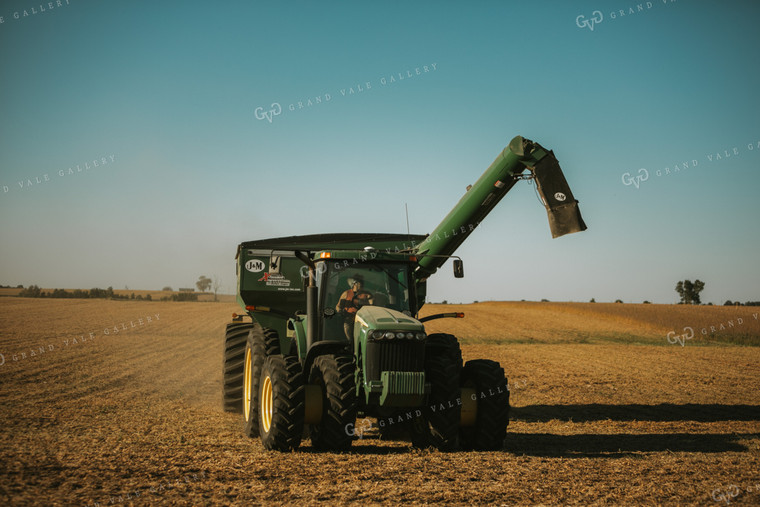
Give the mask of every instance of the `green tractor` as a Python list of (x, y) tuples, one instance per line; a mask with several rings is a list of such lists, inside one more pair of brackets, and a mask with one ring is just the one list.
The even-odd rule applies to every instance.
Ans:
[(463, 318), (463, 313), (446, 313), (417, 318), (426, 298), (426, 280), (452, 257), (455, 277), (463, 277), (462, 260), (452, 254), (519, 179), (534, 179), (548, 214), (553, 237), (587, 229), (553, 152), (519, 136), (514, 138), (430, 235), (390, 234), (322, 234), (258, 240), (241, 243), (237, 248), (238, 301), (252, 321), (236, 315), (226, 329), (223, 368), (223, 409), (244, 414), (246, 435), (260, 437), (265, 449), (283, 451), (296, 449), (307, 435), (316, 450), (347, 451), (360, 433), (356, 417), (375, 418), (381, 438), (410, 438), (413, 446), (452, 450), (495, 450), (502, 449), (509, 417), (509, 392), (503, 368), (495, 361), (480, 359), (463, 362), (457, 337), (445, 333), (426, 333), (424, 323), (435, 318)]

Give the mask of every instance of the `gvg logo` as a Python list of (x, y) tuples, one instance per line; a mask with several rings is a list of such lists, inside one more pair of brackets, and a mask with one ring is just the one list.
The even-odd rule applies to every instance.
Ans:
[(576, 16), (576, 25), (580, 28), (588, 28), (593, 32), (595, 24), (601, 23), (604, 19), (602, 12), (598, 10), (592, 11), (592, 17), (588, 19), (583, 15)]
[(627, 186), (634, 185), (638, 189), (641, 182), (649, 180), (649, 173), (647, 169), (641, 168), (638, 172), (638, 176), (632, 176), (628, 171), (622, 175), (622, 183)]
[(680, 335), (676, 335), (674, 331), (669, 332), (667, 335), (667, 339), (669, 343), (674, 344), (679, 343), (683, 346), (685, 346), (685, 341), (694, 338), (694, 332), (693, 328), (689, 327), (684, 327), (684, 334)]
[[(714, 501), (718, 502), (725, 501), (727, 505), (730, 504), (731, 500), (737, 497), (740, 493), (740, 488), (736, 485), (729, 485), (724, 492), (719, 488), (712, 491), (711, 496)], [(750, 491), (751, 487), (747, 489)]]
[(255, 115), (256, 119), (260, 120), (267, 119), (269, 123), (272, 123), (274, 116), (278, 116), (282, 113), (282, 109), (280, 104), (275, 102), (270, 105), (270, 109), (266, 112), (263, 107), (257, 107), (255, 110)]
[(365, 418), (360, 421), (359, 420), (355, 426), (353, 423), (348, 423), (345, 427), (346, 434), (353, 437), (357, 437), (362, 440), (364, 433), (372, 429), (372, 425), (370, 420)]

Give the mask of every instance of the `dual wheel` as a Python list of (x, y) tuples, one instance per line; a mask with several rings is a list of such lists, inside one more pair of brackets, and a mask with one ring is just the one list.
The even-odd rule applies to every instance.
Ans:
[[(250, 437), (259, 436), (265, 448), (269, 450), (286, 451), (297, 449), (301, 443), (304, 427), (308, 426), (313, 447), (325, 451), (344, 451), (349, 449), (352, 441), (350, 430), (356, 418), (356, 403), (353, 360), (349, 354), (328, 354), (317, 357), (312, 364), (308, 377), (304, 374), (300, 363), (295, 356), (283, 355), (267, 344), (267, 337), (272, 337), (271, 329), (258, 333), (254, 330), (249, 335), (243, 356), (242, 401), (245, 424), (244, 433)], [(307, 391), (310, 397), (307, 410)], [(308, 412), (309, 424), (305, 423)]]
[[(413, 447), (434, 447), (442, 451), (465, 450), (490, 451), (502, 449), (509, 417), (509, 393), (504, 372), (499, 363), (488, 360), (472, 360), (463, 365), (461, 351), (457, 340), (453, 335), (440, 333), (429, 335), (426, 347), (425, 368), (426, 378), (431, 384), (431, 391), (427, 404), (423, 407), (422, 415), (409, 423)], [(464, 408), (473, 409), (474, 416), (462, 416)]]
[(304, 423), (305, 388), (300, 364), (295, 357), (279, 355), (267, 356), (263, 363), (259, 382), (252, 382), (250, 376), (244, 388), (245, 397), (255, 401), (248, 401), (245, 433), (249, 436), (255, 436), (251, 429), (253, 420), (257, 422), (258, 433), (265, 448), (271, 450), (286, 451), (296, 449), (300, 444)]

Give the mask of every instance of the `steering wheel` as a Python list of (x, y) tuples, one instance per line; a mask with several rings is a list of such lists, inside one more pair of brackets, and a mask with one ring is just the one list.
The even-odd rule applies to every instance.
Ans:
[[(374, 297), (370, 291), (364, 290), (358, 290), (354, 295), (352, 302), (354, 306), (358, 309), (365, 305), (369, 304), (368, 301)], [(365, 298), (360, 298), (364, 295), (369, 296)]]

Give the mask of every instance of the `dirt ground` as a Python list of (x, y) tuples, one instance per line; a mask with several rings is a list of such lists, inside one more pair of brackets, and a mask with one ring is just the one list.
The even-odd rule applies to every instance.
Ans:
[[(435, 322), (436, 331), (450, 326), (462, 331), (464, 360), (482, 357), (501, 361), (509, 377), (513, 410), (503, 451), (446, 453), (412, 449), (409, 443), (361, 438), (349, 454), (315, 453), (306, 439), (297, 453), (266, 453), (258, 440), (243, 437), (241, 417), (221, 411), (221, 367), (224, 326), (238, 307), (232, 303), (193, 303), (24, 299), (4, 296), (0, 303), (0, 505), (154, 505), (251, 505), (275, 503), (334, 503), (573, 504), (758, 505), (760, 497), (760, 348), (708, 342), (668, 343), (665, 332), (722, 324), (743, 315), (741, 334), (757, 336), (751, 309), (649, 306), (572, 304), (487, 303), (461, 306), (468, 318)], [(424, 308), (427, 314), (441, 311), (441, 306)]]

